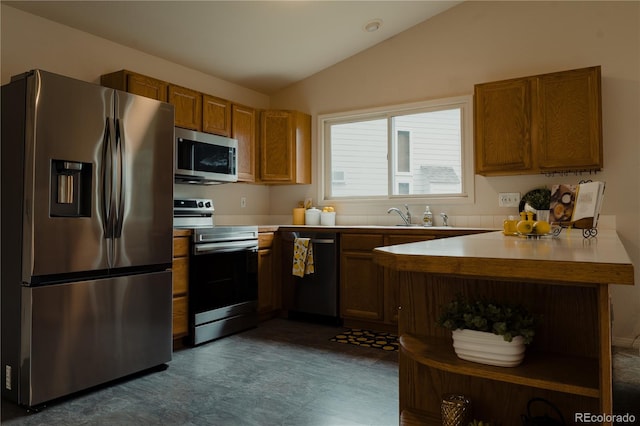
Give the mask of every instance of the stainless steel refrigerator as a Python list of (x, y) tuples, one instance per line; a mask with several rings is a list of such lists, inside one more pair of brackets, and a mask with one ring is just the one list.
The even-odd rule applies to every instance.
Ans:
[(162, 365), (172, 359), (172, 239), (174, 111), (172, 105), (43, 71), (35, 70), (15, 77), (2, 87), (1, 158), (1, 220), (2, 396), (30, 407), (137, 372)]

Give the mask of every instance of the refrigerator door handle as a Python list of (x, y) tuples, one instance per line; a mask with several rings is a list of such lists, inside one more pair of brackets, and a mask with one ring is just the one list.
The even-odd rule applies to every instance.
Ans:
[(102, 195), (103, 209), (102, 207), (103, 219), (102, 221), (105, 238), (112, 238), (113, 234), (112, 213), (112, 176), (113, 174), (111, 168), (112, 158), (111, 129), (109, 116), (106, 119), (103, 142), (102, 161), (102, 171), (101, 175), (102, 185)]
[(115, 118), (115, 135), (116, 155), (117, 169), (116, 167), (118, 185), (117, 188), (117, 211), (114, 225), (115, 227), (113, 237), (121, 239), (124, 219), (125, 201), (125, 193), (127, 185), (126, 178), (126, 163), (125, 142), (121, 130), (121, 120)]

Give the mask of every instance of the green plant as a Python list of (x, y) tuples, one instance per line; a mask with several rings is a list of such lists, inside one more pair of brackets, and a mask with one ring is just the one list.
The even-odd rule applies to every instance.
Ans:
[(525, 344), (530, 344), (534, 336), (535, 317), (520, 305), (513, 305), (482, 300), (470, 301), (459, 295), (454, 300), (443, 306), (441, 314), (437, 321), (438, 325), (451, 330), (466, 329), (489, 332), (502, 336), (505, 341), (511, 342), (514, 336), (522, 336)]
[(550, 202), (551, 192), (548, 188), (544, 187), (542, 188), (535, 189), (526, 193), (522, 200), (524, 203), (528, 204), (533, 208), (537, 210), (549, 210), (550, 206)]

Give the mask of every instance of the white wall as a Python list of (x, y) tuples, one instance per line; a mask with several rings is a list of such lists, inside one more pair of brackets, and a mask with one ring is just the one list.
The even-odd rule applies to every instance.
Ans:
[[(162, 59), (24, 12), (3, 4), (0, 9), (1, 18), (0, 51), (1, 84), (9, 82), (12, 75), (38, 68), (90, 82), (99, 83), (100, 75), (126, 69), (217, 96), (239, 103), (258, 108), (269, 108), (269, 96), (260, 93)], [(175, 196), (194, 196), (212, 198), (220, 215), (234, 215), (241, 214), (255, 216), (254, 221), (265, 221), (269, 211), (269, 188), (261, 185), (228, 184), (208, 187), (190, 187), (186, 185), (175, 185)], [(236, 192), (248, 198), (247, 207), (241, 211), (239, 197)]]
[[(614, 224), (635, 266), (637, 286), (632, 287), (614, 286), (612, 290), (615, 317), (614, 334), (618, 343), (629, 344), (640, 332), (640, 189), (638, 172), (640, 163), (640, 2), (486, 2), (472, 1), (463, 3), (372, 48), (285, 89), (272, 97), (272, 107), (296, 108), (315, 115), (437, 98), (473, 94), (473, 84), (503, 79), (598, 65), (602, 66), (604, 169), (595, 176), (581, 176), (607, 181), (603, 214), (615, 216)], [(510, 215), (516, 210), (497, 207), (497, 193), (517, 191), (524, 193), (539, 186), (563, 182), (575, 183), (581, 178), (572, 175), (548, 177), (536, 175), (511, 177), (476, 177), (475, 205), (447, 205), (430, 203), (435, 215), (444, 210), (450, 215)], [(299, 187), (275, 188), (271, 190), (272, 214), (285, 215), (298, 199), (317, 196), (315, 184)], [(383, 215), (390, 203), (337, 206), (338, 214), (364, 215), (369, 214)], [(421, 213), (424, 202), (416, 202), (411, 211)], [(318, 146), (317, 135), (314, 135), (314, 148)]]
[[(630, 344), (640, 332), (640, 190), (638, 173), (640, 160), (640, 2), (478, 2), (465, 3), (284, 90), (269, 99), (267, 96), (196, 71), (17, 10), (1, 4), (0, 60), (2, 85), (10, 80), (10, 76), (34, 68), (40, 68), (97, 83), (101, 74), (125, 68), (258, 108), (277, 107), (297, 109), (314, 115), (431, 99), (471, 94), (475, 83), (596, 65), (602, 65), (604, 146), (605, 167), (595, 178), (608, 182), (603, 214), (615, 216), (614, 223), (635, 266), (638, 285), (631, 287), (614, 286), (612, 292), (615, 313), (614, 332), (617, 342)], [(291, 219), (291, 208), (306, 197), (316, 197), (316, 185), (269, 187), (245, 184), (227, 184), (211, 188), (176, 186), (177, 195), (212, 197), (216, 204), (218, 217), (226, 222), (253, 220), (257, 223)], [(451, 215), (510, 215), (514, 210), (497, 207), (497, 192), (527, 191), (541, 185), (577, 181), (577, 177), (522, 176), (485, 178), (476, 176), (476, 202), (472, 205), (431, 205), (435, 214), (445, 209)], [(338, 214), (385, 216), (387, 205), (366, 205), (338, 208)], [(417, 202), (412, 208), (416, 214), (422, 211), (424, 202)], [(241, 195), (247, 197), (247, 208), (239, 209)]]

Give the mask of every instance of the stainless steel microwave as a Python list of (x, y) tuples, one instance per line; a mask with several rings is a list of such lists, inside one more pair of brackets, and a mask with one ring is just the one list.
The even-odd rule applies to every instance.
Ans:
[(238, 166), (238, 143), (235, 139), (175, 127), (175, 167), (174, 174), (176, 183), (209, 184), (232, 182), (237, 182), (238, 178), (237, 170)]

